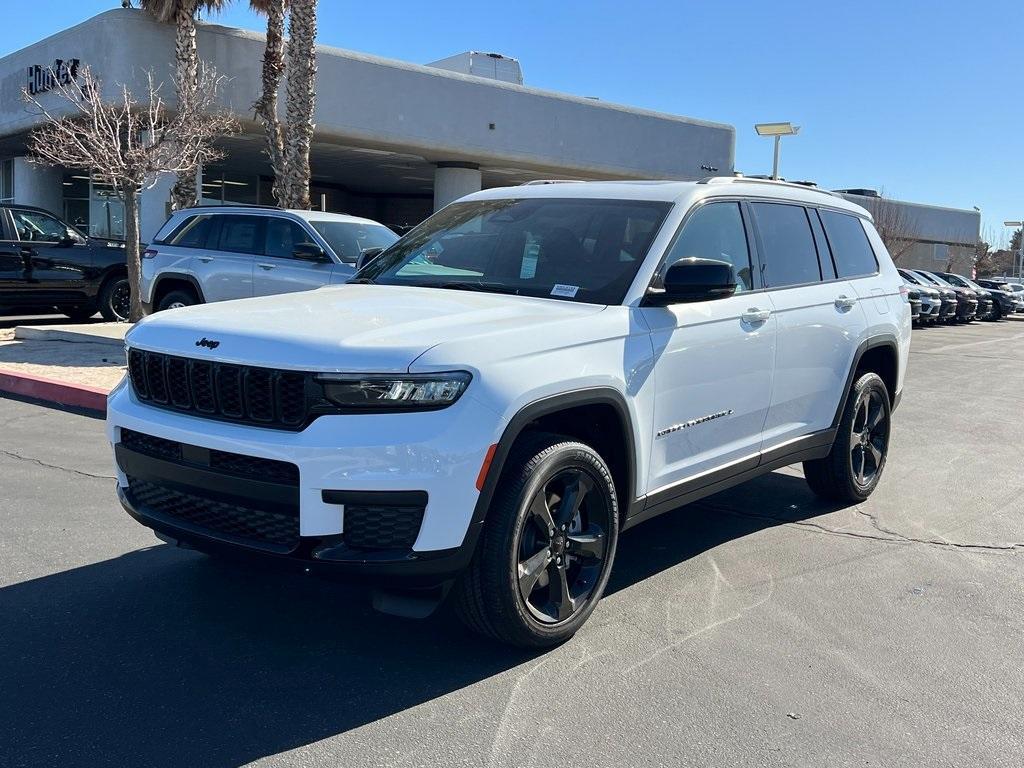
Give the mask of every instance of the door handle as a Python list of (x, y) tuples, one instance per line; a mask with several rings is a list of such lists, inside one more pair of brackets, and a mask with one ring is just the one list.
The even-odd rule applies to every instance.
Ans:
[(742, 321), (748, 324), (760, 324), (766, 322), (770, 316), (771, 312), (770, 310), (762, 310), (755, 308), (751, 308), (744, 312), (741, 316)]
[(842, 310), (851, 309), (856, 304), (857, 300), (856, 298), (850, 298), (844, 295), (840, 295), (835, 299), (834, 304), (836, 308)]
[(271, 270), (275, 268), (275, 265), (271, 264), (261, 263), (257, 265), (262, 269), (266, 271), (267, 271)]
[(213, 258), (208, 256), (201, 256), (203, 257), (198, 257), (198, 260), (202, 263), (209, 263), (213, 261)]

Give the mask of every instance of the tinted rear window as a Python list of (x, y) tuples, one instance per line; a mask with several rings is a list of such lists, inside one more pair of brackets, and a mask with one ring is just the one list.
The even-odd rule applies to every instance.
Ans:
[(861, 221), (855, 216), (827, 210), (819, 210), (826, 233), (839, 278), (850, 278), (877, 274), (878, 266), (874, 254)]
[(262, 236), (264, 217), (241, 215), (229, 215), (221, 217), (221, 232), (219, 242), (219, 250), (233, 252), (251, 254), (262, 254), (263, 250)]
[(188, 218), (175, 230), (167, 240), (168, 244), (184, 247), (206, 247), (208, 237), (212, 223), (212, 217), (208, 215), (196, 215)]
[(795, 205), (768, 203), (751, 203), (752, 208), (763, 248), (762, 259), (765, 284), (770, 288), (811, 283), (821, 281), (821, 275), (816, 248), (805, 209)]

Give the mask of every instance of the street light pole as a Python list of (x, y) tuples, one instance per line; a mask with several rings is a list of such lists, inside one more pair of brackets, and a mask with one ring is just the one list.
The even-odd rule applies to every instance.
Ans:
[(800, 131), (800, 126), (795, 126), (788, 122), (768, 123), (755, 124), (755, 130), (759, 136), (770, 136), (774, 137), (774, 152), (772, 176), (771, 178), (775, 180), (779, 179), (779, 166), (781, 138), (788, 135), (795, 135)]

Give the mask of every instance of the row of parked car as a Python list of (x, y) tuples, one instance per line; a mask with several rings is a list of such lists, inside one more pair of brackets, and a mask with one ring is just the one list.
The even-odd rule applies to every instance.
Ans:
[(961, 275), (947, 272), (932, 272), (923, 270), (899, 269), (899, 273), (910, 288), (909, 296), (913, 321), (919, 325), (942, 323), (969, 322), (976, 320), (997, 321), (1014, 312), (1024, 312), (1024, 284), (1004, 278), (980, 278), (973, 280)]

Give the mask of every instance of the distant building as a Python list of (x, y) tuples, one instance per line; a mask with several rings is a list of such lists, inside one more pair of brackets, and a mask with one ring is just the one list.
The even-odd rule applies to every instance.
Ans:
[(845, 198), (867, 209), (876, 220), (876, 226), (899, 267), (956, 272), (970, 277), (981, 230), (981, 211), (958, 209), (913, 203), (881, 197), (878, 192), (867, 189), (837, 190)]

